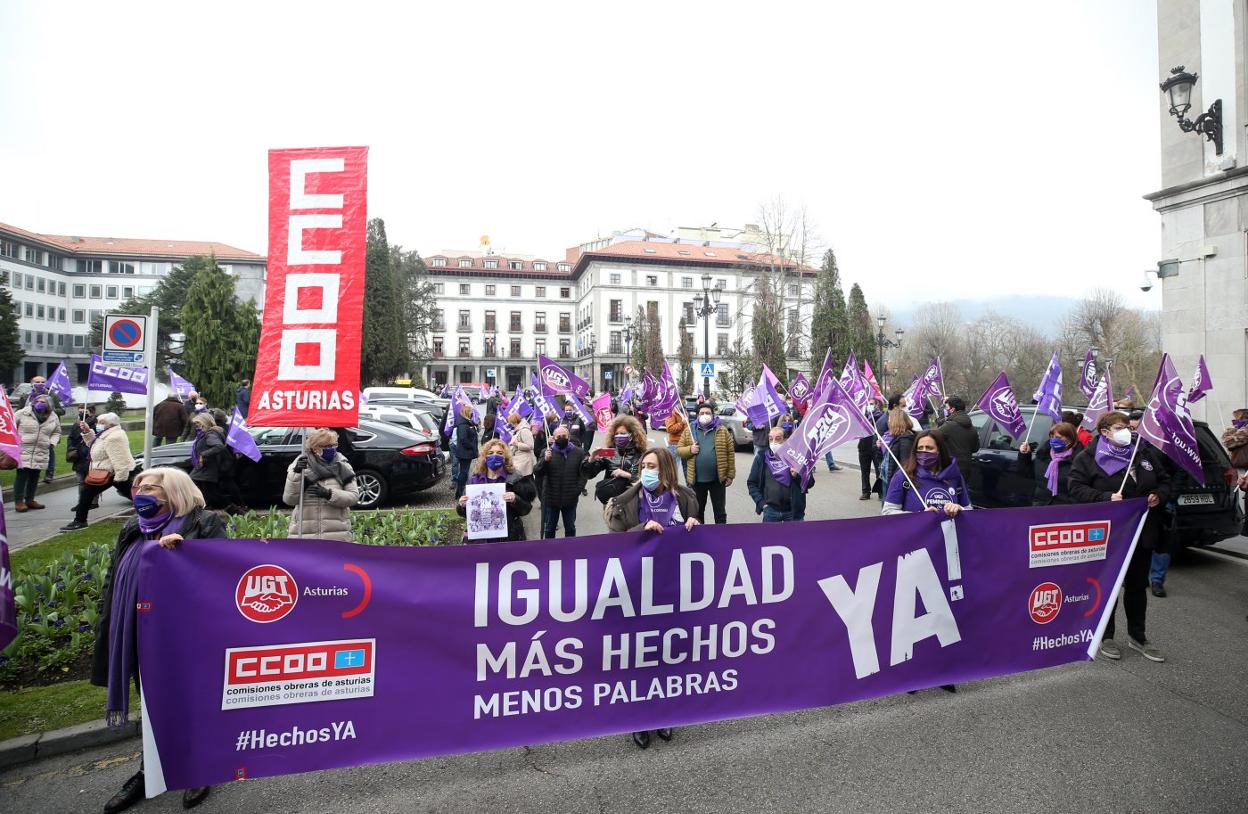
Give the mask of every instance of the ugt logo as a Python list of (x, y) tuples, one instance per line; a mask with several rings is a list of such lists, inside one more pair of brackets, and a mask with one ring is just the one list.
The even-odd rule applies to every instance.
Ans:
[(236, 605), (240, 613), (251, 621), (259, 623), (271, 623), (284, 618), (294, 607), (298, 600), (299, 591), (295, 578), (285, 569), (275, 564), (262, 564), (249, 569), (240, 579), (236, 588)]
[(1057, 618), (1063, 604), (1063, 592), (1057, 584), (1052, 582), (1045, 582), (1036, 586), (1031, 592), (1028, 603), (1028, 611), (1031, 618), (1036, 624), (1047, 624)]
[(993, 395), (992, 401), (1000, 414), (1008, 420), (1011, 420), (1019, 414), (1018, 402), (1010, 390), (1006, 389), (1002, 389)]
[(564, 388), (568, 387), (570, 383), (567, 377), (559, 371), (549, 367), (544, 373), (546, 379), (548, 383), (555, 387)]

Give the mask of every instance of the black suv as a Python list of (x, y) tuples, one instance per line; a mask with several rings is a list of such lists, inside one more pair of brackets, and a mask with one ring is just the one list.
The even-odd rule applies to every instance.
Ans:
[[(1211, 544), (1240, 534), (1243, 523), (1243, 513), (1236, 484), (1238, 476), (1224, 448), (1205, 422), (1195, 421), (1195, 426), (1206, 483), (1203, 487), (1163, 455), (1171, 477), (1172, 499), (1168, 507), (1173, 513), (1170, 522), (1180, 545)], [(1031, 473), (1018, 465), (1018, 449), (1022, 442), (1016, 441), (985, 413), (977, 409), (968, 414), (980, 437), (980, 450), (973, 455), (971, 471), (967, 478), (973, 504), (984, 508), (1030, 506), (1035, 486)], [(1045, 412), (1035, 415), (1030, 437), (1033, 445), (1046, 442), (1053, 421)], [(1030, 424), (1036, 409), (1034, 405), (1019, 405), (1024, 421)]]

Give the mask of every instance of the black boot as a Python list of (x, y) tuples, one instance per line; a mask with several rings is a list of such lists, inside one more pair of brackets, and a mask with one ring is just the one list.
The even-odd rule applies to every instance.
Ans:
[(184, 791), (182, 799), (182, 805), (184, 809), (190, 809), (199, 805), (208, 795), (211, 787), (200, 787), (196, 788), (189, 788)]
[(674, 730), (670, 728), (660, 729), (656, 730), (656, 733), (659, 738), (666, 742), (672, 740)]
[(651, 743), (651, 737), (649, 731), (640, 731), (632, 733), (632, 740), (640, 749), (648, 749)]
[(139, 771), (126, 781), (119, 792), (107, 801), (104, 807), (104, 814), (115, 814), (127, 809), (144, 798), (144, 771)]
[(957, 690), (956, 685), (952, 684), (948, 684), (944, 685), (941, 685), (941, 689), (942, 689), (950, 693), (955, 693), (956, 695)]

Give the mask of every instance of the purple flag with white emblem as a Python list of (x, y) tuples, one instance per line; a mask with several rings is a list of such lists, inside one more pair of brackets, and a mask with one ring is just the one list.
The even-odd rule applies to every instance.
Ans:
[(103, 392), (115, 392), (146, 395), (149, 375), (147, 367), (118, 367), (104, 363), (99, 356), (93, 353), (87, 385), (87, 390)]
[(1016, 396), (1013, 392), (1006, 374), (1003, 370), (977, 402), (979, 407), (1016, 440), (1026, 432), (1026, 426), (1021, 414)]
[(542, 394), (546, 396), (561, 395), (568, 393), (573, 393), (580, 398), (586, 397), (590, 388), (588, 383), (570, 370), (555, 362), (543, 354), (539, 354), (539, 373), (541, 384)]
[(799, 373), (790, 381), (789, 392), (795, 401), (806, 403), (811, 402), (813, 394), (811, 386), (804, 374)]
[(13, 580), (7, 541), (7, 528), (2, 504), (0, 504), (0, 651), (4, 650), (16, 637), (18, 633), (17, 618)]
[(1113, 399), (1111, 375), (1108, 367), (1101, 378), (1090, 398), (1088, 407), (1084, 410), (1084, 418), (1080, 425), (1091, 431), (1095, 432), (1096, 424), (1100, 417), (1113, 409)]
[(755, 389), (753, 401), (748, 407), (747, 412), (752, 424), (758, 426), (769, 423), (784, 411), (784, 403), (772, 383), (774, 376), (765, 364), (763, 372)]
[(620, 405), (622, 406), (631, 402), (634, 397), (634, 391), (631, 383), (625, 386), (619, 394), (618, 399)]
[(923, 419), (925, 412), (925, 404), (926, 394), (923, 377), (916, 377), (908, 390), (904, 394), (906, 401), (906, 410), (915, 420), (920, 421)]
[(856, 355), (851, 351), (848, 356), (838, 380), (848, 391), (848, 384), (854, 374), (857, 370), (857, 364)]
[(1055, 423), (1062, 421), (1062, 372), (1058, 353), (1054, 352), (1047, 369), (1038, 388), (1033, 395), (1038, 410), (1050, 416)]
[(755, 386), (749, 386), (744, 391), (735, 404), (736, 409), (740, 412), (747, 415), (750, 407), (755, 403)]
[(60, 401), (62, 405), (70, 405), (74, 404), (71, 385), (64, 362), (62, 361), (51, 376), (47, 380), (47, 385), (49, 392), (53, 393)]
[(1206, 364), (1205, 358), (1202, 353), (1198, 359), (1191, 386), (1188, 392), (1187, 403), (1194, 403), (1200, 400), (1213, 389), (1211, 379)]
[(558, 411), (553, 406), (545, 397), (536, 374), (531, 374), (531, 381), (533, 389), (532, 399), (534, 404), (541, 415), (543, 421), (551, 414), (557, 415)]
[(1199, 483), (1204, 485), (1205, 481), (1200, 452), (1193, 424), (1187, 409), (1187, 395), (1168, 354), (1164, 354), (1152, 393), (1139, 426), (1139, 434), (1189, 473)]
[(237, 406), (234, 410), (226, 436), (226, 443), (228, 447), (258, 463), (261, 458), (261, 453), (254, 439), (250, 434), (244, 419)]
[(944, 393), (943, 371), (939, 357), (934, 357), (922, 377), (925, 394), (937, 401), (941, 401), (945, 398)]
[(180, 376), (171, 368), (167, 368), (171, 388), (179, 397), (184, 399), (188, 397), (191, 392), (195, 392), (197, 388), (188, 380)]
[(678, 389), (667, 362), (665, 360), (663, 370), (660, 376), (656, 381), (658, 391), (650, 403), (647, 411), (650, 415), (652, 427), (658, 429), (661, 425), (672, 413), (676, 409), (679, 399)]
[(1092, 399), (1097, 387), (1097, 375), (1095, 358), (1091, 350), (1087, 350), (1080, 372), (1079, 388), (1086, 398)]
[(838, 381), (834, 379), (807, 412), (803, 419), (776, 454), (805, 480), (810, 475), (820, 459), (827, 451), (847, 441), (872, 433), (872, 428), (865, 420), (860, 409)]
[(825, 354), (820, 373), (814, 385), (813, 398), (818, 399), (826, 388), (829, 380), (834, 377), (830, 347)]
[(587, 408), (574, 394), (569, 393), (564, 396), (565, 400), (565, 405), (571, 403), (575, 411), (587, 426), (593, 425), (596, 419), (592, 411)]

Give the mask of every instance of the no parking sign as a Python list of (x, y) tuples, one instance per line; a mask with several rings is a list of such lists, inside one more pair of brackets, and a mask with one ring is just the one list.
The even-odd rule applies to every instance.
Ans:
[(146, 334), (147, 316), (137, 315), (120, 315), (106, 314), (103, 335), (103, 360), (107, 362), (136, 364), (144, 361), (146, 346)]

